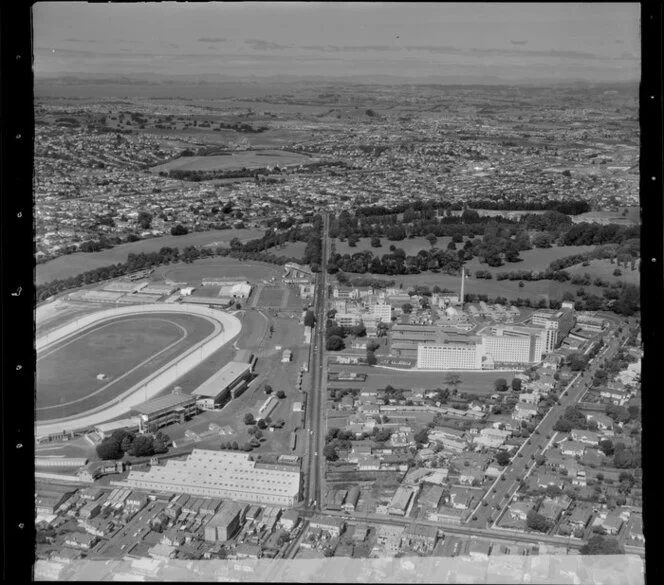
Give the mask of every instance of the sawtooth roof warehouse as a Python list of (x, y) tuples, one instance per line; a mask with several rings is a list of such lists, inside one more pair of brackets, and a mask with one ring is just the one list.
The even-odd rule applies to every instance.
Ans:
[(226, 498), (241, 501), (288, 506), (292, 506), (299, 502), (301, 471), (253, 461), (249, 454), (199, 449), (194, 449), (185, 461), (170, 460), (163, 466), (152, 466), (148, 472), (131, 471), (122, 486), (156, 491), (184, 493), (190, 495)]

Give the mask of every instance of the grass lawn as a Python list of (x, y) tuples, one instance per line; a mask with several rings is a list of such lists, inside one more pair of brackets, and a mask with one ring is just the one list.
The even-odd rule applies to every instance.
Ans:
[(165, 278), (178, 282), (187, 282), (191, 284), (199, 283), (205, 278), (221, 278), (226, 277), (230, 278), (245, 279), (253, 283), (257, 281), (274, 277), (280, 277), (283, 273), (283, 267), (276, 265), (247, 261), (240, 261), (236, 259), (219, 257), (201, 260), (191, 264), (179, 263), (167, 266), (162, 266), (156, 269), (150, 278), (157, 283)]
[(261, 291), (257, 302), (257, 306), (268, 307), (274, 307), (281, 308), (284, 299), (284, 295), (288, 292), (280, 287), (264, 287)]
[[(80, 413), (111, 400), (184, 351), (210, 334), (213, 326), (206, 320), (192, 315), (152, 314), (148, 316), (123, 318), (93, 326), (73, 339), (63, 341), (53, 348), (41, 353), (37, 362), (37, 419), (41, 421)], [(105, 373), (109, 378), (102, 381), (95, 379), (98, 373)]]
[(243, 241), (247, 241), (262, 237), (264, 231), (257, 229), (243, 229), (239, 230), (214, 230), (203, 232), (194, 232), (181, 236), (163, 236), (120, 245), (100, 252), (84, 253), (83, 252), (62, 256), (36, 266), (36, 285), (42, 284), (57, 279), (65, 279), (93, 269), (113, 264), (126, 262), (129, 253), (144, 253), (157, 252), (163, 247), (177, 247), (181, 250), (190, 245), (198, 246), (211, 245), (226, 247), (231, 240), (236, 237)]

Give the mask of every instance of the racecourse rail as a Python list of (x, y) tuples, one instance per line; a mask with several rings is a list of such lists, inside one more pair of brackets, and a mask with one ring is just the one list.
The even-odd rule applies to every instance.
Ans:
[(169, 385), (198, 365), (236, 337), (241, 332), (241, 324), (238, 318), (230, 314), (196, 305), (183, 305), (153, 304), (112, 308), (83, 316), (53, 331), (50, 331), (36, 341), (36, 350), (40, 351), (47, 348), (53, 344), (73, 336), (91, 325), (129, 315), (142, 315), (148, 313), (167, 313), (190, 314), (205, 318), (216, 326), (210, 335), (155, 371), (111, 401), (79, 415), (35, 423), (35, 433), (37, 437), (89, 428), (127, 413), (131, 408), (160, 393)]

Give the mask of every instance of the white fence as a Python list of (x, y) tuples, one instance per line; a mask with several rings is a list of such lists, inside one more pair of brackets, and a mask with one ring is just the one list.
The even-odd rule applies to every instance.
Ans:
[(236, 317), (207, 307), (154, 304), (155, 305), (119, 307), (87, 315), (52, 332), (37, 340), (37, 350), (42, 349), (57, 341), (63, 340), (89, 325), (126, 315), (152, 313), (182, 313), (196, 315), (213, 320), (215, 324), (214, 332), (178, 357), (160, 368), (113, 400), (82, 415), (36, 424), (36, 434), (40, 436), (64, 431), (89, 428), (124, 414), (135, 406), (155, 396), (186, 373), (198, 365), (240, 333), (242, 324)]

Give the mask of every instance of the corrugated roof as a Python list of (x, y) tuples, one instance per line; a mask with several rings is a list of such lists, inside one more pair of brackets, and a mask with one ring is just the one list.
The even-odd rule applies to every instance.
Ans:
[(226, 390), (241, 376), (250, 370), (250, 365), (246, 363), (241, 363), (233, 361), (228, 363), (220, 370), (208, 379), (191, 393), (194, 396), (216, 397)]
[(160, 397), (149, 400), (134, 407), (134, 410), (142, 414), (150, 415), (165, 409), (172, 408), (183, 405), (189, 402), (195, 401), (194, 397), (188, 394), (172, 393)]

